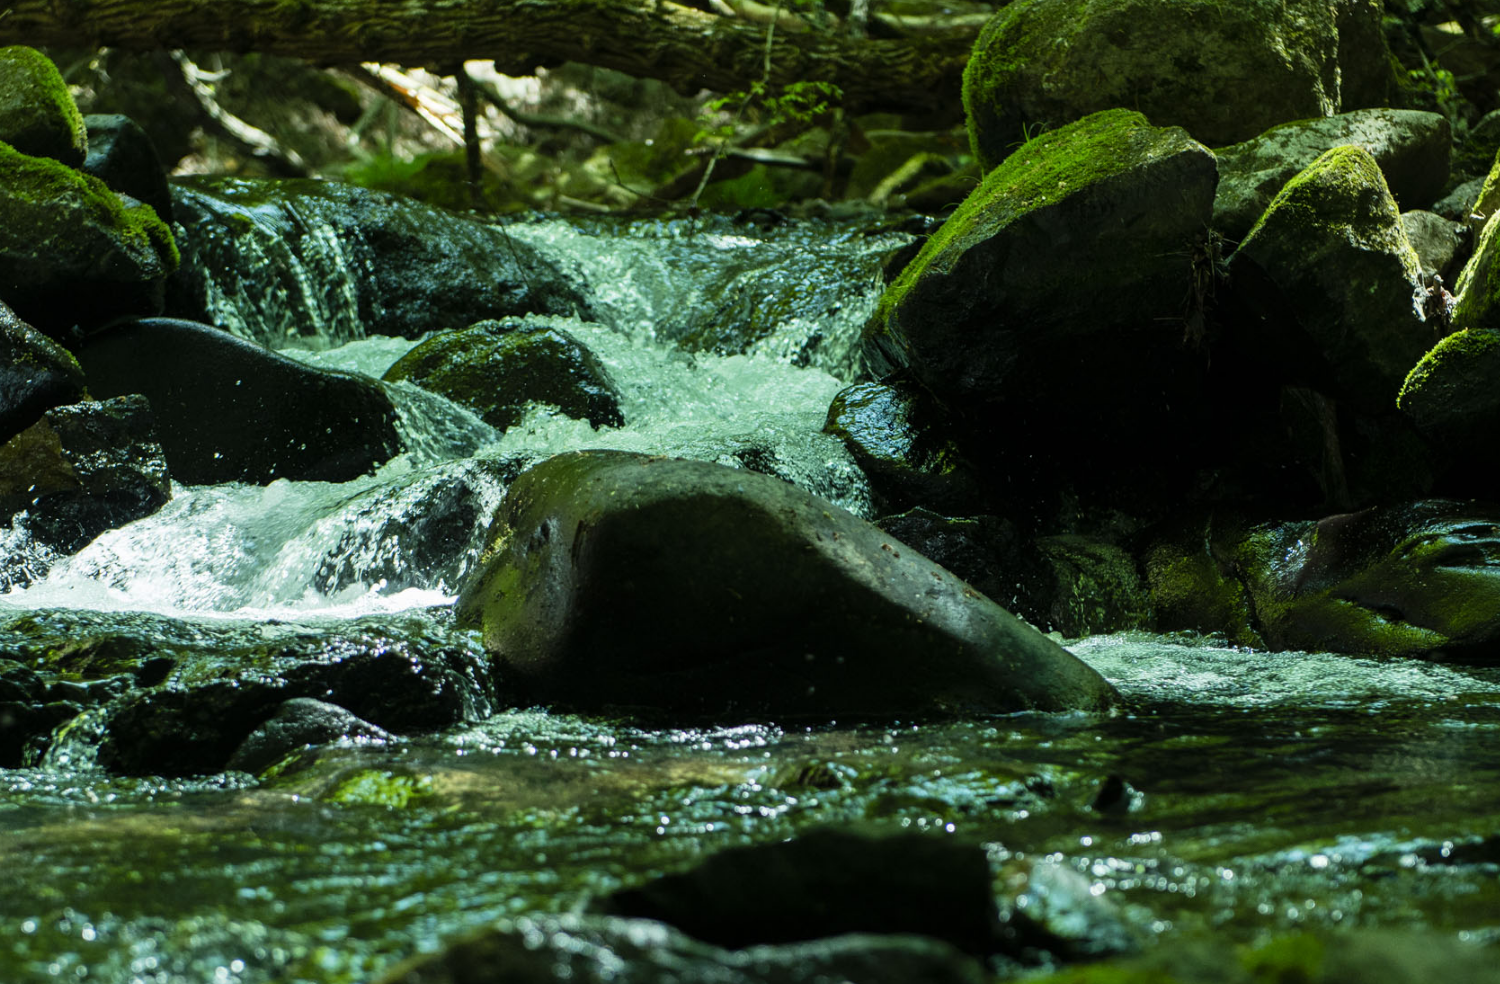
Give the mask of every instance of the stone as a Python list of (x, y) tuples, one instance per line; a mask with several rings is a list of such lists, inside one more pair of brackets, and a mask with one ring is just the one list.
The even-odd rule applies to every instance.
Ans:
[[(74, 717), (84, 708), (74, 700), (61, 699), (58, 691), (63, 689), (50, 686), (41, 676), (18, 661), (9, 658), (0, 649), (0, 769), (20, 769), (26, 764), (28, 755), (44, 747), (53, 730)], [(64, 691), (66, 697), (74, 696)]]
[(273, 716), (249, 734), (226, 763), (225, 769), (258, 774), (299, 749), (346, 739), (361, 739), (367, 742), (386, 742), (395, 739), (389, 732), (362, 719), (338, 705), (311, 698), (293, 698), (282, 703)]
[(1214, 190), (1215, 164), (1212, 154), (1180, 129), (1155, 129), (1139, 113), (1110, 109), (1038, 136), (992, 171), (886, 290), (864, 335), (866, 363), (880, 376), (901, 369), (960, 415), (989, 422), (993, 432), (982, 442), (987, 452), (1028, 441), (1033, 450), (1072, 446), (1077, 453), (1135, 456), (1167, 450), (1169, 428), (1194, 425), (1189, 408), (1198, 400), (1204, 364), (1191, 335), (1194, 310), (1202, 304), (1196, 257), (1202, 258)]
[(1433, 342), (1435, 325), (1428, 323), (1421, 301), (1425, 297), (1417, 257), (1403, 230), (1398, 210), (1374, 157), (1356, 146), (1342, 146), (1326, 152), (1281, 191), (1229, 261), (1237, 292), (1265, 308), (1267, 321), (1290, 337), (1278, 338), (1273, 330), (1245, 342), (1270, 358), (1279, 351), (1286, 365), (1316, 366), (1311, 384), (1367, 413), (1390, 413), (1407, 373)]
[(83, 373), (76, 360), (68, 351), (24, 322), (0, 302), (0, 441), (5, 441), (36, 422), (47, 409), (77, 401), (83, 396), (85, 384)]
[(17, 45), (0, 48), (0, 140), (23, 154), (54, 159), (70, 167), (80, 167), (87, 152), (87, 136), (82, 117), (62, 77), (53, 62), (34, 48)]
[(920, 506), (903, 513), (878, 519), (876, 526), (951, 572), (1000, 605), (1037, 626), (1044, 623), (1042, 615), (1051, 605), (1051, 572), (1029, 540), (1024, 540), (1014, 523), (999, 516), (983, 515), (949, 517)]
[[(1456, 298), (1451, 315), (1453, 327), (1460, 330), (1467, 329), (1500, 330), (1500, 224), (1490, 218), (1494, 206), (1481, 204), (1475, 208), (1482, 221), (1482, 229), (1475, 243), (1473, 254), (1460, 272), (1454, 287)], [(1500, 205), (1500, 195), (1494, 199), (1494, 205)], [(1500, 178), (1500, 167), (1496, 168), (1496, 176)], [(1494, 186), (1500, 190), (1500, 182)]]
[(55, 407), (44, 412), (39, 421), (0, 446), (0, 516), (12, 516), (11, 525), (21, 521), (31, 535), (63, 554), (76, 552), (103, 532), (153, 513), (172, 498), (167, 466), (154, 435), (151, 410), (144, 397), (133, 396)]
[(1402, 228), (1417, 255), (1420, 271), (1426, 281), (1437, 280), (1444, 284), (1454, 284), (1461, 260), (1465, 258), (1466, 244), (1463, 226), (1432, 212), (1421, 210), (1414, 210), (1401, 213)]
[(1134, 558), (1120, 546), (1074, 533), (1038, 538), (1036, 546), (1054, 581), (1050, 605), (1037, 625), (1071, 638), (1131, 629), (1151, 629), (1155, 623), (1150, 596), (1141, 583)]
[(831, 720), (1108, 707), (1116, 697), (1111, 687), (1076, 658), (913, 551), (829, 503), (773, 478), (702, 462), (601, 451), (557, 455), (522, 474), (508, 491), (484, 566), (462, 591), (456, 611), (461, 625), (478, 629), (500, 672), (532, 700), (579, 710), (617, 709), (676, 720)]
[(1220, 178), (1213, 209), (1213, 227), (1230, 240), (1241, 241), (1285, 184), (1330, 149), (1344, 145), (1360, 146), (1375, 158), (1400, 209), (1409, 210), (1430, 207), (1442, 193), (1447, 180), (1451, 147), (1451, 129), (1448, 120), (1440, 114), (1400, 109), (1376, 108), (1282, 124), (1242, 143), (1216, 150)]
[(162, 221), (171, 224), (173, 215), (171, 194), (164, 169), (150, 138), (143, 129), (128, 117), (117, 114), (91, 114), (83, 117), (88, 134), (88, 154), (82, 166), (84, 172), (98, 178), (119, 194), (127, 195), (150, 207)]
[(1425, 355), (1409, 375), (1398, 398), (1398, 407), (1440, 452), (1438, 487), (1446, 494), (1494, 498), (1495, 483), (1500, 480), (1500, 464), (1482, 450), (1500, 438), (1500, 393), (1494, 383), (1500, 376), (1500, 331), (1473, 327), (1447, 336)]
[(1218, 147), (1246, 140), (1280, 123), (1385, 104), (1387, 88), (1394, 80), (1381, 30), (1382, 4), (1374, 0), (1247, 0), (1232, 4), (1170, 0), (1017, 0), (998, 11), (981, 32), (965, 72), (963, 95), (974, 153), (988, 171), (1040, 130), (1057, 128), (1096, 111), (1125, 106), (1141, 111), (1157, 126), (1180, 126), (1202, 142)]
[(134, 319), (119, 321), (87, 337), (77, 354), (95, 395), (146, 394), (156, 415), (158, 436), (175, 479), (190, 485), (235, 481), (265, 484), (279, 478), (313, 481), (345, 481), (371, 471), (400, 450), (394, 407), (377, 381), (353, 374), (310, 367), (211, 327), (173, 319)]
[(94, 326), (122, 314), (156, 314), (162, 309), (165, 279), (177, 268), (179, 256), (170, 230), (152, 211), (131, 199), (122, 199), (95, 177), (79, 173), (49, 158), (28, 156), (0, 142), (0, 298), (22, 318), (53, 338), (70, 339), (75, 326)]
[(587, 420), (595, 427), (618, 427), (624, 423), (617, 392), (607, 370), (587, 348), (565, 330), (545, 320), (485, 320), (461, 330), (441, 332), (424, 341), (391, 366), (383, 378), (389, 382), (408, 381), (475, 410), (484, 421), (501, 432), (518, 423), (531, 404), (555, 405), (565, 416)]

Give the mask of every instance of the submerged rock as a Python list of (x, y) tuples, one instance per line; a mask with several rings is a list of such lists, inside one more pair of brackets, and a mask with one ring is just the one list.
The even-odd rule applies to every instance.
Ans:
[(77, 355), (95, 395), (146, 394), (155, 412), (159, 438), (175, 478), (190, 485), (237, 481), (265, 484), (276, 479), (346, 481), (372, 470), (400, 450), (394, 407), (378, 383), (363, 376), (310, 367), (206, 325), (170, 319), (143, 319), (118, 322), (88, 337)]
[(0, 302), (0, 441), (5, 441), (37, 421), (44, 411), (60, 405), (75, 402), (84, 395), (84, 375), (75, 358), (65, 349), (21, 320), (4, 304)]
[(1100, 110), (1121, 106), (1135, 107), (1161, 126), (1181, 126), (1198, 139), (1217, 146), (1248, 139), (1279, 123), (1383, 104), (1392, 74), (1381, 30), (1382, 5), (1376, 0), (1245, 0), (1232, 4), (1183, 4), (1167, 0), (1017, 0), (999, 10), (982, 31), (964, 76), (964, 101), (974, 150), (986, 170), (1003, 160), (1037, 128), (1050, 129)]
[(64, 80), (53, 62), (36, 49), (21, 45), (0, 48), (0, 140), (25, 155), (53, 158), (70, 167), (82, 166), (88, 146), (84, 122)]
[(518, 423), (529, 406), (535, 403), (555, 406), (566, 416), (588, 420), (591, 425), (617, 427), (624, 423), (613, 382), (594, 354), (567, 332), (544, 321), (509, 319), (483, 321), (460, 330), (440, 332), (414, 348), (386, 371), (385, 381), (409, 381), (476, 411), (484, 421), (501, 432)]
[(99, 115), (92, 114), (83, 118), (88, 131), (89, 153), (82, 166), (84, 172), (100, 179), (117, 192), (131, 197), (150, 207), (162, 221), (170, 223), (173, 217), (171, 196), (164, 170), (153, 144), (143, 129), (128, 117), (116, 114)]
[(1429, 206), (1441, 196), (1448, 174), (1452, 142), (1449, 121), (1440, 114), (1410, 110), (1376, 108), (1282, 124), (1242, 143), (1216, 150), (1220, 178), (1213, 207), (1213, 226), (1230, 240), (1241, 240), (1288, 181), (1313, 163), (1319, 156), (1339, 145), (1356, 145), (1369, 152), (1379, 166), (1396, 201), (1404, 212)]
[(614, 452), (577, 452), (553, 457), (520, 476), (507, 494), (485, 569), (464, 588), (458, 607), (461, 624), (483, 629), (485, 647), (532, 700), (581, 709), (620, 708), (708, 719), (766, 716), (793, 719), (1002, 712), (1023, 709), (1095, 709), (1113, 703), (1113, 689), (1084, 664), (940, 568), (833, 505), (772, 478), (705, 463)]
[(225, 769), (258, 773), (300, 748), (353, 738), (382, 742), (394, 739), (389, 732), (362, 719), (340, 706), (311, 698), (295, 698), (282, 703), (274, 715), (248, 735), (225, 764)]

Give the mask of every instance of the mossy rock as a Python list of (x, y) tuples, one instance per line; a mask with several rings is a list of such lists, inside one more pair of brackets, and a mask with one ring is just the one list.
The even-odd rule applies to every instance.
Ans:
[(56, 66), (44, 54), (30, 47), (16, 45), (0, 49), (0, 140), (26, 155), (52, 158), (76, 169), (84, 163), (88, 144), (83, 118)]
[[(1400, 220), (1400, 213), (1375, 159), (1365, 150), (1348, 144), (1326, 152), (1284, 186), (1230, 260), (1231, 275), (1237, 283), (1257, 285), (1248, 291), (1271, 310), (1270, 320), (1294, 322), (1301, 341), (1321, 359), (1332, 394), (1370, 413), (1389, 413), (1407, 373), (1431, 344), (1435, 332), (1419, 302), (1420, 267)], [(1277, 342), (1270, 335), (1246, 343), (1261, 346), (1263, 357), (1274, 358), (1266, 349)], [(1284, 361), (1295, 366), (1304, 363), (1303, 352), (1286, 351)]]
[(45, 410), (64, 404), (75, 402), (83, 395), (85, 383), (82, 370), (71, 353), (24, 322), (0, 302), (0, 442), (5, 441), (37, 421)]
[(1445, 337), (1412, 369), (1398, 398), (1398, 405), (1422, 435), (1440, 450), (1441, 486), (1445, 493), (1494, 498), (1495, 481), (1500, 480), (1500, 466), (1487, 451), (1500, 437), (1500, 389), (1495, 385), (1500, 376), (1500, 331), (1472, 328)]
[(1500, 160), (1481, 193), (1481, 201), (1474, 206), (1474, 214), (1486, 217), (1472, 255), (1460, 273), (1455, 286), (1456, 301), (1452, 313), (1452, 325), (1458, 329), (1481, 329), (1500, 332), (1500, 224), (1492, 220), (1495, 209), (1500, 207)]
[(1131, 629), (1150, 629), (1156, 625), (1151, 596), (1142, 583), (1134, 558), (1119, 546), (1092, 538), (1070, 534), (1038, 538), (1036, 545), (1045, 565), (1050, 567), (1055, 586), (1041, 627), (1072, 638)]
[(119, 197), (100, 180), (67, 167), (49, 158), (28, 156), (0, 142), (0, 298), (35, 327), (57, 338), (78, 324), (94, 324), (122, 314), (153, 314), (161, 310), (165, 278), (178, 267), (179, 255), (171, 232), (150, 207)]
[(147, 205), (165, 222), (171, 223), (173, 215), (171, 194), (160, 159), (150, 138), (140, 126), (126, 116), (90, 114), (83, 118), (89, 134), (89, 152), (83, 166), (84, 172), (99, 178), (118, 193), (129, 196)]
[(1178, 521), (1155, 533), (1143, 553), (1141, 565), (1159, 631), (1191, 631), (1221, 634), (1233, 645), (1264, 649), (1265, 644), (1254, 627), (1254, 613), (1244, 585), (1235, 577), (1232, 554), (1244, 529), (1238, 518), (1211, 515)]
[(482, 629), (485, 648), (529, 698), (556, 706), (597, 710), (611, 707), (671, 720), (904, 718), (1021, 709), (1096, 709), (1113, 703), (1114, 691), (1092, 670), (948, 573), (832, 504), (774, 478), (709, 463), (601, 451), (563, 454), (520, 475), (507, 494), (485, 568), (463, 590), (458, 605), (459, 625)]
[(1210, 145), (1226, 145), (1248, 139), (1278, 123), (1383, 104), (1392, 75), (1381, 31), (1382, 5), (1376, 0), (1241, 0), (1016, 0), (1000, 10), (981, 32), (965, 71), (963, 94), (974, 152), (987, 169), (1007, 157), (1037, 129), (1055, 128), (1096, 111), (1119, 106), (1135, 107), (1160, 126), (1179, 126)]
[(489, 424), (502, 432), (518, 423), (531, 404), (555, 405), (566, 416), (588, 420), (594, 427), (616, 427), (625, 423), (614, 386), (606, 369), (590, 351), (567, 332), (544, 321), (509, 319), (484, 321), (460, 330), (438, 333), (412, 350), (389, 369), (383, 378), (389, 382), (408, 381), (475, 410)]

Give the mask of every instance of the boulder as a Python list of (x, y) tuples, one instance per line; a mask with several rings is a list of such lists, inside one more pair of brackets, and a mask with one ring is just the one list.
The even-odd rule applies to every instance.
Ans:
[(1420, 270), (1425, 282), (1431, 282), (1432, 287), (1455, 283), (1461, 260), (1467, 257), (1467, 244), (1463, 226), (1435, 213), (1422, 210), (1414, 210), (1401, 213), (1402, 228), (1417, 255)]
[(265, 484), (279, 478), (318, 481), (346, 481), (372, 470), (401, 449), (393, 406), (377, 381), (347, 373), (313, 368), (205, 325), (171, 319), (134, 319), (117, 322), (87, 337), (77, 354), (95, 396), (145, 393), (156, 415), (158, 436), (175, 478), (190, 485), (237, 481)]
[(79, 687), (50, 684), (34, 671), (16, 660), (9, 658), (0, 645), (0, 769), (18, 769), (27, 764), (28, 757), (43, 749), (54, 729), (75, 717), (84, 707), (75, 699)]
[(483, 321), (460, 330), (441, 332), (421, 343), (390, 367), (383, 378), (388, 382), (409, 381), (476, 411), (484, 421), (502, 432), (518, 423), (529, 406), (538, 403), (557, 407), (564, 415), (589, 421), (594, 427), (617, 427), (624, 423), (613, 381), (595, 355), (566, 331), (544, 320), (505, 319)]
[(1500, 331), (1473, 327), (1445, 337), (1425, 355), (1409, 375), (1398, 398), (1398, 407), (1441, 452), (1439, 487), (1447, 494), (1492, 498), (1500, 475), (1500, 464), (1482, 450), (1500, 439), (1500, 390), (1494, 383), (1500, 376)]
[(1148, 629), (1154, 627), (1155, 619), (1149, 594), (1141, 582), (1134, 558), (1121, 547), (1095, 538), (1074, 534), (1064, 534), (1038, 538), (1036, 547), (1052, 577), (1051, 603), (1035, 624), (1072, 638), (1131, 629)]
[(18, 45), (0, 48), (0, 140), (24, 155), (52, 158), (72, 168), (83, 164), (88, 147), (84, 122), (64, 80), (51, 60), (33, 48)]
[(882, 531), (919, 551), (924, 556), (948, 570), (1003, 607), (1035, 625), (1045, 625), (1044, 613), (1051, 607), (1053, 582), (1052, 573), (1031, 541), (1023, 538), (1014, 523), (1001, 517), (990, 515), (948, 517), (919, 506), (901, 514), (879, 518), (876, 524)]
[(376, 334), (410, 338), (487, 319), (532, 313), (587, 316), (589, 303), (550, 261), (499, 225), (468, 218), (400, 197), (329, 181), (199, 178), (174, 182), (174, 212), (182, 230), (183, 272), (174, 280), (168, 314), (220, 325), (240, 336), (279, 348), (304, 335), (353, 339)]
[(0, 446), (0, 516), (16, 516), (10, 523), (23, 523), (29, 534), (62, 554), (76, 552), (101, 533), (155, 512), (171, 498), (167, 466), (160, 447), (154, 440), (151, 409), (144, 397), (132, 396), (97, 402), (91, 401), (48, 409), (41, 419)]
[(1179, 126), (1209, 145), (1226, 145), (1249, 139), (1279, 123), (1384, 104), (1392, 73), (1381, 31), (1382, 4), (1376, 0), (1243, 0), (1237, 3), (1181, 3), (1174, 0), (1016, 0), (1000, 9), (981, 32), (965, 71), (963, 95), (974, 153), (988, 171), (1037, 131), (1055, 128), (1097, 111), (1125, 105), (1140, 110), (1157, 126)]
[(1442, 194), (1448, 177), (1452, 130), (1447, 119), (1439, 114), (1409, 110), (1377, 108), (1281, 124), (1249, 140), (1216, 151), (1220, 178), (1214, 201), (1213, 227), (1230, 240), (1241, 241), (1285, 184), (1330, 149), (1344, 145), (1360, 146), (1375, 158), (1396, 201), (1403, 211), (1431, 206)]
[(88, 134), (88, 154), (82, 166), (84, 172), (98, 178), (118, 193), (129, 196), (152, 208), (159, 218), (170, 224), (173, 216), (171, 194), (164, 169), (149, 137), (142, 128), (129, 118), (118, 114), (91, 114), (83, 118)]
[(1341, 146), (1325, 153), (1284, 187), (1229, 261), (1237, 292), (1263, 311), (1270, 327), (1261, 337), (1244, 341), (1264, 358), (1300, 367), (1312, 366), (1308, 382), (1368, 413), (1389, 413), (1408, 371), (1433, 342), (1435, 325), (1427, 323), (1417, 257), (1404, 232), (1398, 210), (1374, 157), (1356, 146)]
[(912, 550), (827, 502), (770, 477), (701, 462), (602, 451), (570, 453), (551, 458), (520, 476), (507, 494), (485, 566), (466, 586), (457, 605), (460, 624), (478, 629), (504, 675), (536, 701), (580, 709), (618, 708), (682, 719), (837, 719), (1104, 708), (1115, 700), (1112, 688), (1077, 659)]
[(1500, 330), (1500, 224), (1491, 219), (1495, 209), (1500, 206), (1500, 163), (1487, 184), (1485, 194), (1491, 197), (1490, 203), (1481, 202), (1475, 210), (1483, 227), (1475, 243), (1473, 254), (1460, 273), (1454, 288), (1456, 299), (1452, 312), (1452, 325), (1458, 329)]
[(362, 719), (338, 705), (311, 698), (293, 698), (282, 703), (273, 716), (249, 734), (226, 763), (225, 769), (257, 774), (299, 749), (346, 739), (361, 739), (367, 742), (385, 742), (394, 739), (389, 732)]
[(161, 310), (166, 277), (178, 266), (178, 254), (171, 232), (150, 208), (118, 196), (97, 178), (79, 173), (51, 159), (26, 155), (0, 142), (0, 298), (22, 318), (53, 337), (67, 338), (75, 325), (91, 326), (122, 314), (155, 314)]
[(37, 421), (43, 412), (59, 405), (76, 402), (83, 396), (84, 386), (83, 372), (73, 356), (65, 349), (21, 320), (4, 304), (0, 302), (0, 441), (5, 441)]
[(908, 366), (914, 379), (957, 411), (993, 420), (995, 432), (985, 450), (1024, 440), (1051, 450), (1067, 442), (1101, 454), (1130, 455), (1170, 448), (1161, 428), (1174, 412), (1181, 421), (1198, 396), (1203, 363), (1189, 334), (1202, 298), (1195, 286), (1195, 261), (1208, 225), (1215, 180), (1214, 156), (1180, 129), (1154, 129), (1139, 113), (1111, 109), (1039, 136), (991, 172), (887, 289), (865, 334), (865, 361), (878, 373)]

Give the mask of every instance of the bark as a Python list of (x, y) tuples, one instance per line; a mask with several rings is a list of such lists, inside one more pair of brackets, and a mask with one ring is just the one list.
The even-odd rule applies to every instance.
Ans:
[[(527, 75), (540, 66), (571, 60), (662, 80), (681, 91), (746, 89), (762, 76), (766, 28), (661, 0), (427, 0), (417, 3), (376, 0), (0, 0), (0, 45), (20, 43), (36, 46), (251, 51), (298, 57), (321, 64), (379, 61), (444, 68), (464, 59), (492, 58), (505, 74)], [(844, 91), (843, 107), (850, 112), (898, 111), (951, 121), (961, 114), (958, 88), (972, 40), (963, 36), (870, 41), (837, 34), (777, 30), (771, 56), (773, 86), (800, 80), (833, 82)]]

